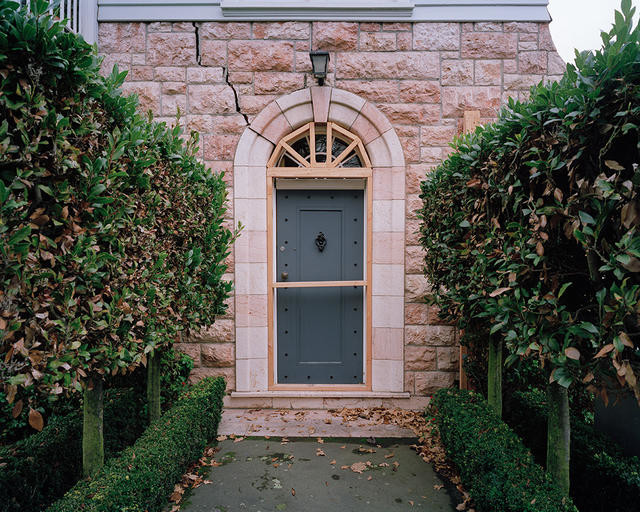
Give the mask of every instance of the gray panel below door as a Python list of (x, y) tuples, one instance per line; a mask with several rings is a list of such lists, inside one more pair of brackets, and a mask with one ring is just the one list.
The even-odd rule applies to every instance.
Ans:
[(330, 288), (298, 288), (278, 289), (277, 297), (278, 307), (278, 327), (277, 331), (278, 359), (278, 383), (334, 384), (357, 384), (363, 382), (363, 289), (359, 287), (332, 287)]
[[(363, 382), (363, 287), (281, 288), (277, 290), (277, 383), (318, 384), (358, 384)], [(338, 281), (363, 279), (364, 210), (364, 192), (360, 190), (283, 190), (276, 193), (276, 210), (277, 278), (278, 282), (295, 281)]]

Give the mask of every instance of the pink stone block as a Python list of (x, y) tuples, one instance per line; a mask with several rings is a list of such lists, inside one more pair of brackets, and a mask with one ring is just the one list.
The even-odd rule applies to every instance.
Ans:
[(235, 97), (232, 89), (226, 85), (194, 85), (189, 85), (188, 91), (189, 101), (189, 113), (194, 114), (221, 114), (235, 112)]
[(447, 50), (458, 50), (460, 47), (460, 25), (457, 23), (415, 23), (413, 30), (413, 48), (417, 50), (426, 50), (430, 51)]
[(342, 51), (355, 50), (357, 46), (358, 34), (358, 24), (350, 22), (313, 22), (313, 49), (320, 50), (338, 50)]
[(255, 94), (284, 94), (289, 93), (304, 87), (304, 75), (299, 73), (269, 72), (255, 72), (254, 88)]
[(200, 37), (204, 40), (215, 39), (248, 39), (251, 34), (251, 28), (250, 23), (238, 22), (207, 22), (199, 24)]
[(537, 51), (525, 51), (519, 53), (519, 69), (521, 73), (530, 74), (544, 74), (547, 70), (547, 52)]
[(440, 77), (440, 60), (437, 52), (345, 52), (340, 55), (336, 67), (336, 75), (338, 79), (396, 79), (400, 77), (407, 79), (435, 79)]
[(441, 388), (452, 387), (458, 378), (458, 374), (454, 372), (437, 372), (418, 372), (415, 376), (415, 391), (417, 395), (431, 395)]
[(262, 110), (256, 117), (251, 124), (251, 129), (260, 134), (275, 145), (286, 135), (293, 130), (282, 112), (278, 103), (274, 100)]
[(215, 134), (211, 135), (204, 135), (202, 138), (202, 144), (204, 151), (204, 156), (205, 160), (233, 160), (239, 136), (235, 134)]
[(154, 65), (171, 66), (196, 65), (196, 47), (195, 34), (179, 33), (154, 33), (147, 35), (147, 63)]
[(429, 370), (434, 370), (437, 368), (436, 353), (436, 349), (431, 347), (421, 346), (405, 346), (405, 370), (422, 370), (420, 371)]
[[(266, 196), (266, 167), (258, 167), (234, 166), (234, 197), (237, 199), (264, 199)], [(263, 260), (253, 260), (257, 262)]]
[(450, 371), (454, 371), (458, 370), (459, 366), (459, 354), (460, 352), (459, 347), (437, 347), (437, 366), (438, 370)]
[(292, 129), (296, 129), (304, 124), (313, 121), (313, 115), (310, 92), (309, 88), (305, 88), (282, 97), (278, 98), (276, 102), (280, 108), (284, 116)]
[(431, 287), (428, 281), (424, 275), (419, 274), (417, 275), (409, 275), (405, 276), (405, 298), (407, 302), (424, 302), (425, 298), (431, 291)]
[(360, 110), (358, 115), (350, 128), (360, 137), (364, 145), (368, 144), (385, 132), (392, 129), (389, 121), (383, 113), (371, 103), (367, 101)]
[(113, 53), (145, 53), (145, 41), (146, 37), (145, 24), (141, 23), (100, 23), (98, 26), (98, 39), (100, 51), (106, 54)]
[(225, 344), (208, 344), (202, 346), (201, 357), (203, 366), (210, 367), (231, 367), (234, 365), (235, 357), (235, 346), (232, 342)]
[(500, 85), (502, 77), (502, 65), (500, 60), (477, 60), (475, 63), (475, 81), (476, 85)]
[(372, 362), (372, 387), (373, 391), (402, 391), (404, 386), (404, 380), (403, 365), (402, 361), (390, 360), (380, 360), (374, 359)]
[(462, 58), (476, 59), (479, 58), (515, 58), (517, 54), (517, 34), (493, 33), (488, 32), (480, 33), (475, 33), (463, 33), (461, 53)]
[(440, 103), (441, 89), (439, 81), (426, 81), (404, 80), (398, 83), (399, 87), (399, 95), (400, 101), (410, 103)]
[(122, 86), (122, 90), (125, 95), (137, 94), (139, 99), (139, 110), (143, 112), (150, 110), (157, 116), (161, 114), (161, 88), (159, 83), (155, 82), (125, 82)]
[(286, 40), (299, 39), (308, 39), (310, 35), (310, 22), (305, 22), (290, 21), (288, 22), (260, 22), (254, 23), (253, 30), (253, 39), (282, 39)]
[(353, 127), (353, 124), (365, 103), (364, 99), (350, 92), (337, 88), (332, 88), (331, 99), (328, 116), (330, 121), (335, 122), (353, 131), (362, 139), (362, 136), (357, 127)]
[(402, 296), (372, 296), (372, 318), (373, 328), (378, 327), (401, 328), (404, 326), (404, 302)]
[(403, 356), (403, 339), (404, 333), (402, 328), (374, 328), (372, 333), (373, 355), (373, 359), (402, 360)]
[(256, 231), (247, 231), (243, 230), (237, 239), (235, 245), (235, 257), (237, 263), (266, 263), (267, 258), (266, 237), (266, 232)]
[(469, 85), (473, 84), (474, 78), (474, 61), (470, 60), (445, 60), (442, 64), (442, 85)]
[(373, 296), (378, 296), (382, 295), (389, 296), (403, 296), (404, 290), (403, 282), (404, 280), (404, 265), (400, 264), (393, 265), (387, 264), (372, 264), (372, 292)]
[(237, 327), (267, 327), (267, 295), (236, 295), (236, 323)]
[(235, 289), (237, 294), (252, 295), (267, 294), (267, 263), (236, 263), (235, 268)]
[(392, 51), (396, 50), (396, 34), (388, 32), (360, 32), (360, 40), (359, 47), (360, 51)]
[(326, 87), (311, 87), (311, 97), (313, 109), (314, 120), (315, 122), (326, 123), (328, 119), (328, 114), (332, 88), (324, 86)]
[(209, 40), (205, 40), (200, 42), (200, 53), (201, 65), (206, 66), (225, 67), (227, 64), (227, 41)]
[(373, 188), (374, 200), (404, 199), (405, 195), (405, 179), (404, 168), (399, 167), (397, 168), (373, 168)]
[(393, 232), (374, 232), (372, 236), (373, 254), (373, 263), (386, 264), (400, 264), (404, 263), (404, 237), (403, 233)]
[(294, 46), (292, 42), (286, 41), (243, 41), (233, 40), (228, 43), (228, 61), (230, 70), (235, 71), (293, 71), (294, 67)]

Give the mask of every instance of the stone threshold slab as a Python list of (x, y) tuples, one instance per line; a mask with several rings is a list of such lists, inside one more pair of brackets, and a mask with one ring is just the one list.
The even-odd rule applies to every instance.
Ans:
[(222, 418), (218, 430), (218, 435), (246, 437), (260, 437), (313, 438), (319, 437), (338, 438), (415, 438), (415, 434), (410, 429), (391, 424), (380, 424), (366, 418), (359, 418), (354, 421), (346, 421), (342, 418), (326, 410), (306, 410), (302, 411), (270, 409), (225, 409), (222, 414)]
[(410, 398), (410, 394), (407, 392), (344, 391), (330, 391), (293, 390), (289, 391), (258, 391), (254, 392), (234, 391), (230, 394), (232, 398), (325, 398), (395, 398), (397, 399)]

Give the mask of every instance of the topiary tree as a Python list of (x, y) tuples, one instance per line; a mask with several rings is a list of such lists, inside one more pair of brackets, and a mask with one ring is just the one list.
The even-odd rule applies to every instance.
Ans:
[[(0, 377), (10, 402), (20, 401), (24, 389), (37, 388), (45, 396), (58, 396), (71, 391), (84, 392), (84, 468), (87, 475), (102, 465), (102, 380), (105, 375), (125, 374), (151, 361), (152, 375), (159, 352), (186, 329), (211, 324), (222, 311), (232, 285), (222, 280), (233, 235), (223, 224), (227, 192), (221, 175), (210, 173), (197, 159), (197, 134), (184, 139), (181, 128), (157, 124), (136, 112), (137, 98), (122, 96), (119, 88), (126, 75), (115, 68), (110, 77), (100, 77), (95, 49), (69, 31), (50, 14), (47, 0), (32, 1), (29, 13), (15, 2), (0, 0), (0, 238), (0, 340)], [(42, 426), (33, 397), (30, 404), (34, 426)], [(159, 400), (151, 404), (152, 417), (159, 415)]]
[(548, 435), (547, 468), (568, 492), (570, 427), (567, 389), (572, 385), (584, 385), (606, 397), (611, 386), (630, 388), (640, 401), (640, 364), (638, 311), (640, 307), (640, 209), (637, 196), (640, 185), (640, 28), (632, 26), (634, 11), (629, 0), (624, 0), (610, 33), (604, 33), (602, 50), (578, 54), (559, 83), (535, 86), (527, 103), (509, 102), (497, 122), (456, 141), (453, 155), (423, 182), (422, 241), (426, 250), (425, 271), (435, 286), (435, 301), (465, 329), (481, 329), (503, 340), (510, 354), (506, 362), (507, 366), (525, 357), (537, 357), (548, 374)]

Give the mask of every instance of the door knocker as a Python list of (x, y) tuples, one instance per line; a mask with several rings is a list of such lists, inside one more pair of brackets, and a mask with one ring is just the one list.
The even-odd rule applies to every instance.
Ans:
[(317, 236), (315, 240), (315, 243), (317, 247), (320, 252), (323, 252), (327, 244), (327, 241), (323, 232), (320, 232)]

